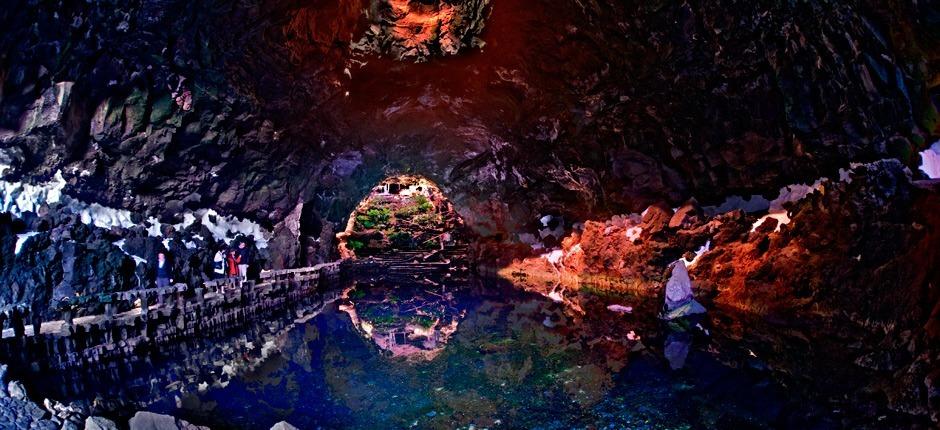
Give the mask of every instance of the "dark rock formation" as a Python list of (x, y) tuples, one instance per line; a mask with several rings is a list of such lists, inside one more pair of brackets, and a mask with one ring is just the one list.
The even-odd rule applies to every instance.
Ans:
[[(254, 0), (223, 2), (89, 0), (83, 2), (10, 0), (0, 11), (0, 172), (5, 181), (43, 182), (61, 172), (68, 196), (178, 225), (188, 211), (207, 209), (254, 220), (272, 232), (271, 265), (285, 267), (325, 260), (334, 252), (333, 238), (354, 208), (377, 182), (391, 174), (417, 173), (437, 182), (478, 239), (476, 253), (501, 262), (532, 251), (521, 235), (538, 235), (542, 216), (574, 222), (649, 209), (640, 220), (589, 223), (564, 240), (564, 267), (583, 273), (614, 274), (644, 283), (659, 280), (666, 265), (711, 241), (713, 248), (690, 271), (716, 304), (795, 321), (808, 315), (851, 326), (877, 339), (881, 352), (868, 343), (850, 361), (883, 374), (868, 385), (885, 396), (893, 409), (922, 416), (939, 410), (936, 334), (940, 332), (937, 269), (937, 184), (917, 182), (916, 153), (938, 139), (940, 47), (937, 2), (706, 0), (701, 2), (504, 0), (488, 9), (486, 1), (376, 2), (370, 16), (361, 14), (367, 0), (316, 1)], [(123, 238), (126, 252), (151, 261), (162, 242), (139, 227), (106, 230), (81, 223), (66, 210), (0, 218), (0, 282), (12, 287), (0, 293), (3, 302), (50, 304), (78, 286), (84, 294), (131, 288), (147, 271), (113, 243)], [(739, 211), (708, 218), (695, 203), (672, 210), (693, 197), (705, 207), (732, 195), (772, 194), (783, 185), (836, 176), (849, 163), (896, 159), (862, 168), (851, 183), (834, 183), (788, 209), (791, 223), (784, 225), (781, 213), (753, 229), (754, 217)], [(202, 276), (214, 248), (213, 236), (196, 224), (187, 232), (165, 232), (178, 276), (192, 282)], [(16, 257), (17, 234), (37, 232)], [(420, 22), (416, 36), (401, 33), (412, 18)], [(488, 41), (484, 49), (461, 49), (478, 37)]]
[(3, 86), (0, 113), (2, 159), (12, 159), (7, 178), (43, 179), (62, 169), (77, 197), (172, 219), (183, 208), (213, 207), (224, 213), (247, 216), (273, 228), (302, 202), (330, 224), (341, 223), (367, 190), (388, 173), (415, 171), (439, 183), (477, 233), (497, 237), (511, 235), (546, 210), (562, 208), (570, 216), (636, 210), (661, 199), (673, 205), (693, 195), (705, 203), (735, 192), (767, 192), (792, 181), (831, 174), (851, 161), (894, 156), (911, 165), (911, 151), (923, 147), (935, 129), (931, 63), (936, 57), (933, 6), (925, 3), (870, 6), (864, 2), (837, 3), (715, 2), (695, 4), (511, 2), (494, 7), (481, 36), (490, 41), (485, 50), (419, 64), (353, 54), (350, 43), (366, 31), (369, 19), (359, 14), (365, 2), (344, 1), (328, 7), (267, 0), (223, 6), (169, 0), (115, 4), (100, 2), (53, 5), (18, 2), (0, 15), (6, 29), (0, 45)]
[[(151, 236), (142, 226), (106, 229), (83, 223), (68, 207), (53, 205), (46, 208), (42, 217), (28, 213), (24, 219), (14, 218), (7, 214), (0, 214), (0, 283), (10, 286), (0, 291), (0, 305), (21, 304), (41, 313), (45, 319), (58, 319), (59, 315), (57, 310), (62, 299), (68, 299), (73, 303), (77, 297), (95, 298), (96, 294), (150, 287), (155, 278), (157, 254), (162, 252), (167, 255), (174, 281), (197, 285), (209, 279), (214, 252), (221, 247), (234, 246), (234, 243), (219, 243), (198, 221), (180, 232), (165, 226), (162, 238)], [(266, 253), (256, 248), (250, 238), (238, 237), (249, 242), (256, 259), (253, 270), (266, 264)], [(101, 313), (103, 309), (92, 300), (93, 307), (80, 306), (77, 315)], [(16, 252), (17, 235), (24, 232), (37, 232), (21, 243), (20, 251)]]

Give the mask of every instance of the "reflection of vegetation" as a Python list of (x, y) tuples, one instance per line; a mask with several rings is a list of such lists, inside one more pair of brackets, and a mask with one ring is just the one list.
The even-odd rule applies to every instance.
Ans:
[(412, 241), (411, 235), (405, 232), (399, 231), (393, 231), (388, 237), (389, 242), (393, 248), (410, 248)]
[(436, 320), (430, 316), (426, 315), (417, 315), (412, 318), (413, 322), (425, 328), (429, 328), (433, 326)]
[(362, 241), (357, 240), (353, 239), (349, 239), (347, 243), (347, 247), (353, 251), (357, 251), (363, 249), (365, 245)]
[[(389, 420), (394, 426), (438, 429), (496, 426), (496, 418), (503, 422), (498, 428), (532, 428), (536, 425), (557, 421), (555, 428), (583, 428), (597, 420), (604, 422), (609, 418), (596, 416), (592, 409), (603, 405), (613, 384), (611, 363), (621, 359), (619, 352), (610, 356), (604, 342), (591, 347), (582, 340), (596, 338), (609, 330), (590, 331), (586, 338), (542, 325), (546, 312), (554, 312), (552, 303), (538, 298), (507, 303), (489, 301), (473, 306), (460, 321), (460, 326), (441, 353), (431, 361), (417, 363), (401, 361), (381, 355), (363, 355), (347, 348), (360, 343), (340, 343), (347, 349), (343, 363), (331, 362), (332, 382), (343, 385), (334, 391), (345, 404), (373, 419)], [(396, 285), (394, 290), (360, 284), (355, 291), (362, 291), (363, 297), (353, 302), (360, 318), (371, 323), (381, 336), (390, 334), (389, 328), (411, 324), (429, 327), (438, 319), (445, 325), (449, 320), (439, 307), (427, 305), (435, 288)], [(575, 422), (558, 421), (560, 416), (577, 417)], [(324, 342), (338, 342), (333, 336)], [(618, 428), (632, 428), (629, 424)]]

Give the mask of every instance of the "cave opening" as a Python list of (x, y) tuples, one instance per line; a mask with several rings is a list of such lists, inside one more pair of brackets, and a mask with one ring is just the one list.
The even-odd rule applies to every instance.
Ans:
[(337, 235), (337, 245), (338, 253), (342, 259), (359, 259), (368, 258), (372, 260), (397, 256), (412, 256), (419, 261), (449, 261), (448, 256), (464, 257), (467, 237), (463, 220), (455, 210), (451, 202), (434, 182), (422, 176), (405, 174), (389, 176), (378, 183), (359, 203), (349, 216), (345, 230)]

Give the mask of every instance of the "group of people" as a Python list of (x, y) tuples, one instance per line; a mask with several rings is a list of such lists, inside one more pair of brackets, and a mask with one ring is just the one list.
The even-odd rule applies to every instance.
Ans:
[[(236, 277), (243, 281), (248, 280), (248, 270), (253, 261), (251, 251), (245, 241), (241, 241), (234, 247), (221, 247), (215, 254), (213, 259), (212, 278), (217, 279), (232, 277)], [(172, 266), (168, 260), (167, 255), (163, 252), (158, 252), (155, 274), (155, 283), (158, 288), (164, 288), (170, 286), (173, 282), (173, 275)]]
[(213, 278), (218, 279), (228, 277), (239, 277), (242, 281), (247, 280), (248, 269), (252, 262), (252, 257), (250, 249), (247, 246), (246, 242), (241, 241), (236, 248), (231, 248), (227, 249), (223, 248), (219, 249), (214, 256), (213, 261)]

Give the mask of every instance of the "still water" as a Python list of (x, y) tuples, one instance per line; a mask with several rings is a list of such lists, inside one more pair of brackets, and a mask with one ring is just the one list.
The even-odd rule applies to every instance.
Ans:
[(428, 283), (404, 286), (370, 282), (350, 282), (339, 299), (324, 305), (316, 315), (297, 320), (303, 309), (293, 309), (281, 316), (218, 339), (200, 339), (103, 372), (32, 375), (30, 387), (36, 397), (83, 401), (98, 411), (118, 418), (140, 408), (170, 414), (217, 429), (266, 429), (283, 419), (302, 429), (513, 428), (542, 429), (599, 428), (671, 429), (801, 427), (809, 423), (793, 422), (794, 412), (803, 407), (802, 399), (773, 382), (766, 368), (715, 350), (707, 335), (708, 321), (665, 325), (656, 318), (657, 304), (650, 300), (619, 298), (616, 304), (635, 308), (630, 312), (608, 310), (611, 299), (573, 297), (561, 303), (498, 281), (475, 280), (461, 286)]

